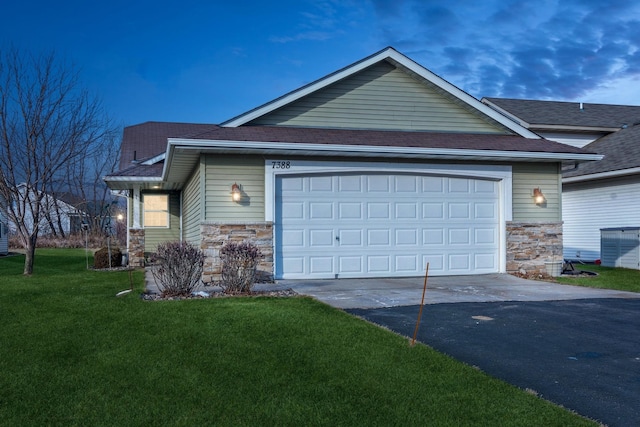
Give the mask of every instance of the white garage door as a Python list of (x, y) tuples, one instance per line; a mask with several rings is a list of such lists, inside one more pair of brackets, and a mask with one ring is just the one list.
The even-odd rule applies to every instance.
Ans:
[(276, 277), (284, 279), (309, 278), (422, 276), (428, 261), (431, 275), (448, 275), (493, 273), (499, 270), (499, 194), (497, 181), (437, 176), (373, 174), (279, 176), (276, 180)]

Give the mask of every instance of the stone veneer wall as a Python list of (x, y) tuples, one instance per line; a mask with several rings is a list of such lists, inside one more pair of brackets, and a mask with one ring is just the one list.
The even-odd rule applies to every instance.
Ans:
[(519, 272), (523, 274), (546, 273), (545, 262), (553, 258), (562, 259), (563, 247), (562, 222), (507, 222), (506, 226), (507, 236), (507, 273)]
[(129, 231), (129, 244), (128, 251), (129, 257), (128, 262), (130, 267), (143, 267), (145, 264), (145, 256), (144, 252), (145, 246), (145, 229), (138, 229), (130, 228)]
[(273, 222), (212, 222), (208, 221), (201, 224), (201, 248), (205, 255), (205, 260), (203, 276), (203, 282), (208, 282), (220, 280), (221, 268), (221, 261), (219, 255), (219, 250), (228, 241), (240, 242), (247, 241), (257, 246), (263, 254), (263, 258), (259, 264), (257, 276), (258, 280), (264, 282), (273, 280)]

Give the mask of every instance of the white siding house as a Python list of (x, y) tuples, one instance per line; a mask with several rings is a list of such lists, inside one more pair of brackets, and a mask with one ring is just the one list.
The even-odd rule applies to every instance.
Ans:
[(585, 149), (605, 156), (601, 161), (580, 164), (566, 163), (563, 169), (562, 192), (562, 212), (564, 243), (564, 257), (568, 259), (593, 261), (601, 258), (600, 230), (604, 228), (631, 227), (640, 227), (640, 106), (597, 104), (566, 102), (484, 98), (483, 102), (545, 138)]

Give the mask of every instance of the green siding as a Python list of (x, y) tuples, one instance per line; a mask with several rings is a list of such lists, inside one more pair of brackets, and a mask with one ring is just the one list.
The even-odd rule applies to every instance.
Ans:
[[(167, 241), (176, 241), (180, 240), (180, 195), (176, 192), (172, 192), (169, 199), (170, 221), (170, 228), (145, 228), (145, 252), (154, 252), (156, 249), (158, 244)], [(141, 210), (144, 210), (144, 194), (143, 192)], [(148, 194), (153, 194), (150, 191)], [(156, 194), (160, 194), (157, 191)]]
[[(207, 155), (205, 159), (205, 178), (204, 195), (205, 205), (204, 219), (211, 221), (264, 221), (265, 215), (265, 209), (264, 158), (255, 156)], [(232, 202), (231, 197), (231, 186), (235, 183), (239, 184), (243, 192), (243, 199), (240, 203)]]
[[(520, 163), (513, 165), (513, 221), (561, 221), (561, 184), (560, 163)], [(546, 199), (546, 204), (540, 205), (536, 205), (533, 200), (533, 188), (540, 188)]]
[(185, 185), (183, 192), (183, 233), (184, 240), (198, 246), (200, 242), (200, 225), (202, 221), (201, 198), (201, 182), (200, 165), (199, 163), (193, 174)]
[(359, 73), (311, 94), (251, 122), (248, 124), (344, 128), (414, 130), (465, 133), (488, 133), (495, 134), (510, 133), (503, 126), (470, 108), (427, 81), (420, 81), (387, 62), (381, 62), (370, 67)]

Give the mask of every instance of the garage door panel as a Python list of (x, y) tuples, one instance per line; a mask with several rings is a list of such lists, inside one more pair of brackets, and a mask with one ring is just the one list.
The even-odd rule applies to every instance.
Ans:
[(445, 219), (445, 202), (429, 202), (422, 204), (423, 213), (422, 217), (425, 219)]
[(300, 220), (304, 219), (304, 215), (305, 211), (304, 207), (304, 203), (300, 202), (287, 202), (282, 204), (282, 213), (283, 219), (300, 219)]
[(339, 214), (339, 218), (342, 220), (346, 220), (350, 219), (355, 220), (363, 220), (363, 208), (362, 203), (356, 202), (357, 203), (347, 202), (342, 202), (338, 204)]
[(422, 193), (428, 193), (432, 196), (435, 194), (439, 194), (441, 195), (445, 193), (445, 178), (439, 177), (421, 177), (422, 189)]
[(390, 214), (390, 203), (386, 202), (377, 202), (373, 203), (368, 203), (367, 207), (368, 215), (368, 219), (390, 219), (391, 215)]
[(433, 245), (439, 246), (444, 244), (445, 240), (445, 228), (429, 228), (422, 230), (423, 238), (422, 244), (426, 246)]
[(324, 275), (329, 274), (327, 275), (333, 274), (334, 269), (332, 256), (312, 256), (314, 255), (308, 257), (309, 261), (309, 274), (313, 275), (316, 274)]
[(426, 269), (427, 262), (429, 265), (429, 269), (430, 273), (442, 273), (446, 272), (445, 265), (445, 256), (442, 254), (430, 254), (422, 256), (422, 261), (421, 268)]
[(395, 208), (395, 218), (398, 219), (414, 219), (414, 220), (418, 218), (418, 205), (414, 202), (409, 203), (396, 203)]
[(470, 214), (471, 209), (470, 208), (469, 203), (465, 202), (460, 203), (449, 203), (448, 206), (449, 219), (462, 219), (467, 220), (471, 219)]
[(423, 276), (426, 263), (430, 262), (430, 272), (437, 275), (497, 272), (499, 267), (499, 188), (496, 182), (461, 178), (409, 175), (388, 175), (373, 173), (313, 176), (276, 176), (276, 246), (275, 261), (277, 278), (383, 277), (396, 276)]
[(290, 247), (296, 247), (300, 248), (305, 247), (305, 242), (304, 238), (305, 234), (305, 229), (289, 229), (282, 232), (282, 241), (283, 245)]
[(334, 217), (333, 206), (333, 202), (309, 202), (309, 220), (320, 220), (333, 219)]
[(386, 273), (392, 273), (391, 264), (391, 257), (388, 255), (376, 255), (374, 256), (367, 256), (367, 271), (377, 274)]
[(362, 176), (350, 176), (338, 176), (338, 185), (339, 191), (344, 192), (362, 192)]
[(330, 247), (334, 246), (334, 233), (332, 229), (310, 229), (309, 232), (309, 245), (314, 248), (323, 247)]
[(418, 255), (396, 255), (395, 258), (395, 272), (416, 274), (418, 271)]
[(474, 255), (474, 264), (475, 270), (480, 270), (488, 272), (493, 272), (497, 267), (497, 259), (494, 253), (478, 253)]
[(448, 259), (448, 264), (447, 269), (453, 274), (459, 274), (466, 273), (471, 271), (471, 256), (467, 253), (455, 253), (453, 254), (449, 254)]
[(414, 246), (418, 244), (418, 240), (417, 236), (419, 231), (415, 229), (395, 229), (395, 244), (398, 246), (403, 246), (410, 245)]
[(497, 245), (497, 234), (495, 228), (476, 228), (474, 231), (474, 244), (479, 245)]
[(305, 275), (306, 273), (304, 267), (305, 262), (305, 258), (301, 256), (298, 257), (286, 256), (281, 258), (281, 262), (283, 271), (285, 271), (289, 274), (295, 276)]
[(390, 246), (391, 242), (390, 235), (390, 229), (367, 229), (367, 246), (375, 246), (379, 247), (381, 246), (385, 247)]
[(390, 190), (390, 177), (385, 175), (375, 175), (366, 177), (367, 187), (367, 191), (370, 192), (388, 193)]
[[(325, 193), (329, 193), (333, 192), (333, 181), (332, 177), (328, 176), (313, 176), (315, 177), (303, 178), (293, 178), (296, 179), (307, 179), (309, 184), (309, 192)], [(283, 187), (284, 191), (287, 188)]]
[(356, 247), (360, 248), (363, 247), (363, 237), (362, 239), (363, 229), (343, 229), (339, 231), (339, 246), (344, 247)]
[(338, 256), (339, 269), (338, 274), (348, 274), (352, 275), (355, 273), (360, 274), (364, 274), (363, 265), (363, 261), (364, 261), (362, 256)]
[(457, 193), (468, 194), (471, 192), (470, 187), (470, 182), (468, 179), (458, 178), (449, 178), (448, 181), (449, 184), (448, 189), (449, 193)]
[(394, 182), (395, 180), (395, 193), (416, 193), (418, 188), (417, 177), (413, 176), (396, 176)]
[(484, 219), (495, 220), (498, 216), (497, 207), (495, 203), (474, 203), (474, 219)]

